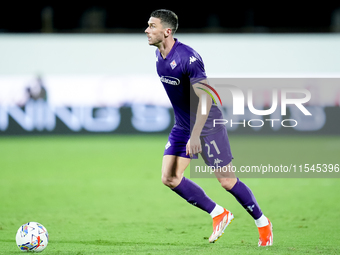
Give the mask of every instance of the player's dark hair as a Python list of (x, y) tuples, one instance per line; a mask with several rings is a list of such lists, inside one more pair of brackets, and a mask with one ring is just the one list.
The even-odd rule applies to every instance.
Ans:
[(155, 18), (159, 18), (160, 19), (162, 24), (165, 24), (171, 28), (173, 34), (177, 31), (178, 25), (178, 16), (172, 11), (165, 9), (160, 9), (152, 12), (150, 16)]

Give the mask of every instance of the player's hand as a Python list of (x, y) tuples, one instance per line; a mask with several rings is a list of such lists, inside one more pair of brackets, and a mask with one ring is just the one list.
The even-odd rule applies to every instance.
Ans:
[(186, 155), (190, 155), (190, 157), (193, 157), (194, 154), (200, 153), (202, 152), (202, 148), (201, 143), (199, 136), (198, 137), (192, 136), (188, 141), (186, 147)]

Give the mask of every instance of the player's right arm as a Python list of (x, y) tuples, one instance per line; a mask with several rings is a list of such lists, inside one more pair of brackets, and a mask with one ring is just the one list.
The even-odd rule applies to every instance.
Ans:
[[(191, 81), (191, 85), (196, 95), (199, 98), (196, 115), (196, 119), (192, 130), (191, 135), (186, 147), (186, 154), (192, 156), (202, 151), (202, 148), (200, 140), (200, 135), (208, 117), (208, 115), (202, 115), (201, 111), (202, 99), (202, 95), (207, 93), (205, 91), (198, 88), (198, 87), (202, 87), (200, 83), (202, 82), (206, 83), (206, 75), (203, 62), (199, 54), (190, 48), (187, 52), (187, 54), (183, 57), (182, 61), (184, 68), (183, 72), (187, 74)], [(205, 100), (209, 102), (207, 102), (207, 108), (208, 106), (207, 112), (209, 112), (212, 104), (211, 100)]]
[[(194, 125), (192, 131), (191, 135), (186, 147), (186, 155), (190, 155), (192, 158), (193, 154), (201, 153), (202, 152), (202, 148), (200, 138), (201, 133), (204, 126), (208, 117), (208, 114), (202, 114), (203, 95), (205, 98), (209, 98), (209, 95), (203, 90), (199, 89), (201, 86), (200, 82), (204, 83), (208, 83), (207, 82), (206, 80), (201, 80), (201, 81), (192, 85), (195, 93), (198, 96), (199, 100), (196, 115), (196, 120)], [(206, 100), (206, 112), (209, 113), (212, 105), (212, 100)]]

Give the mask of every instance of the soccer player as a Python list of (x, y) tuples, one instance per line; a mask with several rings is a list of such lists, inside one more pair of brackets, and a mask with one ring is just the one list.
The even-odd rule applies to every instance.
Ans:
[[(207, 93), (197, 87), (208, 83), (202, 59), (194, 49), (180, 42), (173, 36), (178, 27), (178, 16), (170, 10), (160, 9), (151, 13), (145, 32), (147, 36), (149, 45), (156, 45), (156, 60), (157, 72), (171, 102), (175, 115), (175, 124), (170, 134), (165, 148), (162, 165), (162, 182), (185, 200), (193, 205), (210, 214), (213, 220), (213, 232), (209, 238), (209, 242), (213, 243), (221, 236), (234, 217), (232, 213), (216, 203), (206, 195), (202, 188), (189, 179), (185, 178), (183, 174), (190, 162), (191, 158), (197, 158), (197, 154), (200, 153), (208, 166), (215, 166), (218, 161), (230, 170), (232, 166), (232, 156), (225, 125), (217, 125), (220, 127), (212, 128), (212, 119), (223, 119), (222, 114), (218, 107), (210, 100), (206, 100), (208, 114), (201, 114), (202, 95)], [(216, 176), (222, 187), (236, 198), (239, 203), (243, 206), (254, 219), (259, 232), (259, 246), (269, 246), (273, 244), (272, 224), (262, 212), (251, 190), (231, 172), (227, 172), (225, 176)]]

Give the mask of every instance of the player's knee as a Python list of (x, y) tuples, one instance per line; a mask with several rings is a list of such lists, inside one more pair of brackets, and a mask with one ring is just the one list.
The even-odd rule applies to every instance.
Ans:
[(237, 178), (222, 178), (224, 179), (219, 179), (220, 183), (223, 188), (227, 190), (231, 190), (233, 188), (237, 181)]
[(174, 176), (168, 176), (162, 175), (162, 183), (166, 186), (172, 189), (173, 188), (177, 187), (179, 185), (180, 181), (178, 177)]

